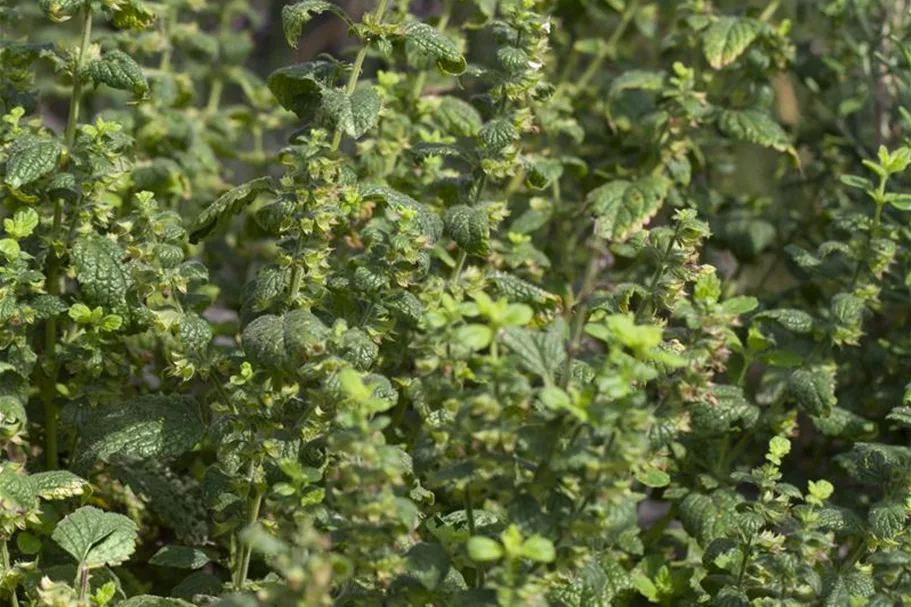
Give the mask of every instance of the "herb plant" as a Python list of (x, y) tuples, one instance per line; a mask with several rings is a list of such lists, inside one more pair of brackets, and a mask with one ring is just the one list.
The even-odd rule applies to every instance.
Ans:
[[(607, 0), (443, 0), (432, 8), (382, 0), (366, 9), (326, 0), (251, 3), (239, 0), (0, 0), (0, 448), (0, 603), (20, 607), (549, 606), (666, 605), (883, 607), (911, 602), (911, 223), (911, 113), (911, 11), (904, 1), (767, 2)], [(272, 26), (292, 50), (328, 20), (344, 24), (348, 50), (262, 70), (262, 47)], [(269, 48), (270, 61), (293, 55)]]

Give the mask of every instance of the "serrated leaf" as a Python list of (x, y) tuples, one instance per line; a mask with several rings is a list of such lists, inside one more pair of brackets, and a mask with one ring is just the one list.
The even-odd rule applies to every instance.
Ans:
[(399, 207), (416, 210), (423, 234), (430, 238), (431, 243), (435, 242), (442, 236), (444, 227), (443, 222), (440, 217), (425, 205), (404, 194), (387, 186), (371, 185), (360, 185), (359, 190), (360, 195), (366, 200), (378, 199), (383, 201), (392, 208)]
[(222, 195), (198, 216), (190, 230), (190, 242), (195, 244), (210, 233), (224, 217), (236, 214), (245, 206), (252, 202), (257, 196), (265, 192), (274, 192), (274, 183), (271, 177), (260, 177), (232, 189)]
[(446, 231), (459, 247), (467, 253), (481, 257), (486, 257), (490, 253), (489, 232), (489, 218), (485, 209), (477, 207), (470, 207), (466, 205), (459, 205), (448, 209), (444, 215), (443, 220)]
[(461, 75), (467, 67), (467, 62), (454, 43), (430, 25), (415, 21), (406, 25), (403, 33), (406, 45), (410, 52), (414, 52), (432, 59), (441, 73), (447, 75)]
[(596, 216), (596, 230), (599, 236), (615, 243), (623, 242), (640, 229), (657, 213), (669, 191), (671, 183), (668, 179), (658, 176), (647, 176), (634, 181), (619, 180), (603, 185), (589, 193), (587, 200)]
[(64, 148), (55, 140), (42, 138), (29, 134), (25, 134), (15, 139), (9, 150), (4, 182), (12, 188), (17, 189), (34, 181), (49, 173), (55, 169)]
[(325, 351), (329, 330), (320, 320), (309, 311), (304, 309), (296, 309), (281, 316), (271, 315), (264, 315), (256, 319), (245, 328), (242, 335), (242, 344), (245, 352), (252, 363), (264, 369), (293, 371), (305, 363), (308, 359)]
[(754, 19), (729, 16), (718, 19), (706, 30), (703, 36), (703, 45), (705, 58), (714, 69), (721, 69), (737, 60), (758, 36), (762, 27), (762, 23)]
[(116, 458), (113, 465), (108, 468), (116, 479), (147, 503), (149, 510), (157, 516), (161, 524), (173, 530), (174, 534), (178, 541), (188, 545), (205, 545), (208, 541), (208, 530), (209, 514), (200, 484), (191, 477), (179, 476), (157, 459), (143, 460)]
[(813, 317), (801, 310), (793, 309), (775, 309), (758, 314), (754, 317), (754, 321), (771, 320), (791, 332), (801, 334), (809, 333), (813, 327)]
[(454, 135), (467, 137), (477, 135), (483, 123), (481, 116), (477, 110), (469, 103), (458, 98), (450, 96), (441, 98), (439, 106), (432, 116), (442, 127), (445, 132), (449, 132)]
[(82, 495), (88, 482), (84, 479), (66, 470), (54, 470), (32, 474), (28, 477), (34, 491), (41, 499), (50, 500), (66, 499), (75, 496)]
[(322, 0), (304, 0), (303, 2), (287, 5), (282, 8), (282, 17), (283, 31), (287, 42), (291, 47), (296, 49), (304, 27), (314, 16), (327, 12), (331, 12), (345, 21), (350, 26), (351, 20), (342, 8), (330, 2)]
[(900, 501), (883, 501), (875, 504), (871, 507), (868, 515), (868, 519), (871, 530), (877, 538), (885, 540), (891, 540), (897, 538), (905, 529), (908, 513), (904, 503)]
[(210, 560), (207, 554), (198, 548), (176, 545), (170, 545), (160, 548), (149, 560), (150, 564), (164, 567), (168, 567), (184, 569), (199, 569), (206, 565)]
[(486, 148), (495, 153), (502, 150), (513, 142), (518, 136), (516, 129), (512, 122), (505, 118), (498, 118), (489, 121), (483, 125), (479, 131), (478, 136)]
[(527, 371), (535, 374), (544, 379), (546, 383), (553, 383), (557, 373), (565, 363), (566, 353), (563, 340), (558, 332), (553, 330), (547, 332), (535, 331), (522, 327), (509, 327), (502, 330), (500, 339), (517, 357), (521, 366)]
[(722, 133), (726, 136), (742, 142), (754, 144), (784, 152), (794, 153), (789, 136), (770, 114), (758, 109), (726, 109), (721, 112), (718, 119), (718, 125)]
[(827, 415), (837, 403), (837, 399), (835, 395), (835, 377), (834, 368), (815, 366), (799, 369), (793, 372), (788, 382), (788, 391), (790, 397), (800, 410), (812, 416)]
[(156, 395), (142, 395), (121, 405), (113, 406), (93, 413), (91, 422), (82, 427), (80, 446), (77, 458), (80, 464), (87, 465), (97, 460), (109, 461), (113, 458), (157, 459), (164, 460), (187, 452), (202, 440), (205, 434), (205, 428), (198, 417), (196, 402), (187, 397)]
[(133, 278), (124, 263), (126, 253), (116, 241), (96, 235), (92, 235), (77, 240), (73, 245), (72, 258), (77, 270), (76, 276), (85, 301), (92, 306), (101, 306), (106, 312), (118, 315), (125, 319), (132, 319), (134, 311), (127, 298), (134, 285)]
[(0, 512), (1, 520), (10, 514), (23, 514), (38, 508), (38, 496), (34, 486), (27, 475), (15, 470), (7, 464), (0, 472)]
[(138, 528), (128, 517), (114, 513), (108, 513), (91, 506), (84, 506), (61, 520), (54, 529), (52, 539), (56, 542), (83, 567), (90, 568), (102, 567), (106, 565), (115, 566), (124, 562), (132, 555), (138, 535)]
[(343, 89), (328, 89), (324, 90), (320, 108), (320, 112), (328, 121), (332, 128), (337, 128), (350, 137), (355, 139), (360, 137), (376, 124), (381, 106), (380, 98), (371, 85), (360, 86), (350, 97)]
[(178, 335), (181, 344), (186, 352), (200, 352), (204, 351), (211, 341), (213, 337), (212, 329), (208, 321), (194, 313), (188, 313), (183, 315), (179, 322)]
[(690, 408), (693, 432), (697, 434), (709, 435), (720, 434), (732, 430), (735, 426), (747, 430), (755, 424), (759, 416), (759, 409), (745, 398), (741, 388), (729, 385), (722, 385), (714, 388), (711, 398), (706, 398), (692, 404)]
[(444, 581), (449, 573), (450, 565), (449, 555), (440, 544), (432, 543), (418, 543), (408, 551), (405, 571), (406, 575), (416, 580), (425, 588), (430, 591), (436, 590)]
[(559, 301), (559, 297), (529, 282), (510, 274), (499, 271), (493, 271), (487, 276), (494, 285), (498, 293), (512, 302), (545, 304)]
[(143, 97), (149, 92), (149, 86), (141, 67), (130, 55), (118, 50), (112, 50), (105, 53), (101, 58), (94, 61), (88, 66), (88, 72), (93, 81), (97, 84), (105, 84), (115, 89), (128, 91), (137, 97)]
[(331, 85), (331, 81), (335, 70), (334, 65), (326, 61), (315, 61), (281, 68), (272, 73), (267, 80), (267, 85), (280, 104), (286, 109), (296, 114), (299, 118), (310, 119), (315, 116), (322, 103), (323, 92)]

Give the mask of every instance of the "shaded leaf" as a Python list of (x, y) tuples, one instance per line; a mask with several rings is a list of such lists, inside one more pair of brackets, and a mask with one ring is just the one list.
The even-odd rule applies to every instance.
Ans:
[(237, 213), (245, 206), (252, 202), (257, 196), (265, 192), (274, 192), (274, 183), (271, 177), (261, 177), (234, 188), (222, 195), (202, 212), (194, 222), (190, 230), (190, 242), (195, 244), (208, 235), (223, 218)]

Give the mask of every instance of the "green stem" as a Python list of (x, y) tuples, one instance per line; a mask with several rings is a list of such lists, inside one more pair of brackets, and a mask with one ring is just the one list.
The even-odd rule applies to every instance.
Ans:
[(303, 234), (300, 234), (295, 245), (294, 258), (292, 259), (293, 267), (290, 282), (289, 302), (292, 307), (299, 295), (301, 285), (303, 276), (303, 269), (299, 262), (299, 258), (303, 249)]
[(467, 254), (464, 250), (460, 250), (454, 267), (450, 277), (450, 284), (458, 281), (467, 258)]
[[(3, 574), (5, 574), (13, 569), (12, 568), (7, 545), (7, 539), (4, 537), (0, 539), (0, 559), (2, 559)], [(15, 585), (9, 589), (11, 597), (11, 607), (19, 607), (16, 587)]]
[(599, 49), (591, 63), (576, 84), (576, 89), (580, 91), (585, 90), (588, 83), (595, 75), (601, 67), (604, 60), (616, 53), (616, 48), (619, 43), (620, 39), (632, 21), (638, 9), (638, 0), (634, 0), (628, 4), (622, 15), (620, 22), (613, 32), (605, 45)]
[[(436, 28), (438, 32), (443, 33), (447, 26), (451, 16), (453, 5), (453, 0), (445, 0), (442, 12)], [(412, 97), (416, 99), (420, 99), (427, 77), (427, 71), (421, 71), (417, 76), (412, 91)]]
[[(253, 492), (248, 505), (248, 510), (247, 527), (252, 526), (258, 521), (264, 493), (259, 487), (256, 481), (255, 475), (262, 459), (261, 457), (250, 461), (248, 473), (248, 480), (251, 486)], [(247, 543), (240, 542), (241, 546), (235, 585), (236, 590), (242, 590), (246, 583), (252, 554), (252, 547)]]
[(745, 575), (749, 560), (750, 553), (752, 542), (752, 537), (751, 537), (743, 551), (743, 555), (739, 572), (738, 577), (737, 585), (742, 588), (743, 579)]
[[(359, 51), (354, 63), (353, 67), (346, 89), (346, 93), (349, 97), (355, 90), (365, 58), (369, 49), (369, 43), (366, 41)], [(380, 24), (387, 6), (388, 0), (380, 0), (374, 19), (374, 24)], [(341, 129), (337, 128), (334, 135), (331, 147), (332, 151), (338, 150), (343, 134)]]
[(84, 59), (90, 44), (92, 25), (92, 9), (87, 5), (83, 10), (83, 20), (81, 42), (74, 69), (71, 99), (67, 124), (65, 134), (65, 143), (68, 150), (72, 149), (74, 143), (79, 114), (83, 83), (80, 73), (82, 69)]
[(219, 78), (215, 78), (212, 82), (207, 103), (205, 112), (209, 115), (216, 113), (219, 107), (224, 86), (223, 81)]

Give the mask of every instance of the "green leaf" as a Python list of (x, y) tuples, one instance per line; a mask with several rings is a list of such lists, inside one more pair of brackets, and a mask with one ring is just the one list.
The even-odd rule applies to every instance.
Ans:
[(360, 185), (359, 189), (360, 195), (366, 200), (382, 200), (390, 207), (396, 210), (411, 209), (417, 212), (418, 220), (423, 234), (429, 238), (432, 243), (437, 241), (443, 235), (444, 225), (440, 217), (425, 205), (404, 194), (387, 186), (369, 185)]
[(198, 548), (176, 545), (170, 545), (160, 548), (149, 560), (150, 564), (164, 567), (168, 567), (184, 569), (199, 569), (206, 565), (210, 560), (207, 554)]
[(418, 54), (432, 59), (441, 73), (447, 75), (461, 75), (467, 67), (467, 62), (456, 45), (441, 33), (431, 26), (424, 23), (415, 21), (408, 24), (404, 30), (404, 36), (407, 52)]
[(793, 401), (801, 411), (813, 416), (828, 415), (837, 403), (837, 399), (835, 395), (835, 369), (817, 366), (799, 369), (793, 372), (788, 382), (788, 393)]
[(878, 502), (871, 507), (868, 515), (868, 519), (872, 532), (877, 538), (885, 540), (891, 540), (896, 538), (903, 533), (906, 527), (908, 512), (905, 504), (900, 500)]
[(322, 0), (304, 0), (305, 1), (287, 5), (282, 8), (282, 20), (284, 35), (289, 46), (296, 49), (304, 27), (315, 15), (330, 12), (344, 20), (349, 26), (353, 23), (342, 8), (330, 2)]
[(458, 328), (454, 331), (454, 337), (456, 341), (473, 351), (479, 351), (489, 346), (493, 338), (493, 330), (485, 325), (475, 324), (469, 324)]
[(522, 556), (530, 560), (541, 563), (550, 563), (554, 561), (556, 557), (556, 551), (552, 541), (540, 535), (534, 535), (523, 542), (522, 547)]
[(0, 471), (0, 522), (10, 515), (23, 514), (39, 508), (39, 497), (28, 475), (15, 471), (12, 466), (6, 465)]
[(118, 514), (104, 512), (92, 506), (84, 506), (61, 520), (57, 525), (52, 535), (52, 539), (78, 562), (81, 567), (92, 568), (118, 565), (126, 561), (134, 551), (138, 535), (138, 528), (128, 517)]
[(242, 344), (245, 352), (252, 363), (264, 369), (294, 371), (312, 357), (324, 352), (329, 334), (329, 329), (315, 316), (309, 310), (297, 309), (281, 316), (265, 315), (258, 317), (245, 328), (242, 335)]
[(515, 355), (524, 369), (539, 376), (547, 383), (553, 383), (557, 371), (561, 369), (565, 363), (566, 353), (563, 340), (557, 331), (540, 332), (520, 327), (508, 327), (501, 332), (501, 340)]
[(726, 136), (740, 141), (795, 154), (788, 135), (769, 113), (756, 109), (745, 109), (741, 110), (725, 109), (719, 114), (718, 125), (722, 133)]
[(85, 301), (92, 306), (101, 306), (105, 312), (114, 313), (126, 319), (133, 318), (134, 310), (128, 300), (128, 295), (134, 287), (134, 280), (124, 262), (126, 253), (116, 241), (97, 235), (91, 235), (78, 240), (73, 244), (72, 257), (76, 270), (76, 276)]
[(489, 232), (489, 218), (485, 209), (478, 207), (470, 207), (466, 205), (458, 205), (448, 209), (444, 215), (443, 220), (446, 231), (459, 247), (467, 253), (480, 257), (485, 257), (490, 253)]
[(381, 100), (371, 85), (366, 84), (359, 87), (349, 96), (343, 89), (328, 89), (324, 91), (320, 108), (321, 114), (328, 119), (329, 124), (334, 128), (339, 129), (348, 136), (356, 139), (360, 137), (376, 125), (381, 107)]
[(758, 36), (762, 27), (762, 23), (754, 19), (729, 16), (718, 19), (706, 30), (703, 36), (703, 43), (705, 58), (714, 69), (721, 69), (737, 60)]
[(630, 70), (624, 72), (611, 82), (609, 93), (610, 97), (615, 97), (625, 90), (639, 90), (655, 91), (663, 89), (665, 76), (663, 72), (659, 72), (640, 70)]
[(31, 474), (28, 478), (35, 492), (42, 500), (57, 500), (82, 495), (88, 485), (88, 481), (66, 470), (53, 470)]
[(524, 280), (506, 272), (493, 271), (488, 274), (488, 278), (495, 286), (498, 293), (510, 301), (531, 304), (542, 304), (559, 302), (559, 297)]
[(104, 84), (116, 89), (128, 91), (137, 97), (143, 97), (149, 92), (149, 86), (141, 67), (130, 55), (118, 50), (111, 50), (104, 54), (101, 58), (94, 61), (88, 66), (88, 73), (96, 84)]
[(801, 310), (793, 309), (777, 309), (760, 313), (754, 317), (754, 322), (758, 322), (764, 320), (769, 320), (773, 321), (790, 332), (801, 334), (809, 333), (813, 328), (813, 317)]
[(477, 135), (484, 124), (480, 114), (471, 104), (456, 97), (446, 96), (441, 99), (438, 107), (432, 116), (441, 126), (445, 132), (449, 132), (457, 136), (469, 137)]
[(490, 538), (482, 536), (473, 536), (468, 540), (467, 547), (470, 558), (476, 562), (489, 562), (499, 560), (503, 555), (503, 548), (498, 542)]
[(16, 138), (9, 149), (6, 167), (5, 183), (14, 189), (19, 189), (23, 186), (29, 184), (54, 170), (63, 151), (63, 147), (55, 140), (42, 138), (29, 134), (25, 134)]
[(82, 465), (89, 465), (97, 459), (110, 462), (113, 458), (144, 459), (153, 458), (164, 460), (180, 455), (190, 450), (202, 440), (205, 434), (205, 428), (199, 418), (195, 401), (187, 397), (159, 395), (142, 395), (119, 405), (93, 412), (91, 421), (82, 427), (77, 461)]
[(274, 183), (271, 177), (260, 177), (232, 189), (222, 195), (202, 212), (194, 222), (190, 230), (190, 242), (195, 244), (212, 232), (220, 221), (224, 218), (235, 214), (254, 200), (262, 193), (275, 191)]
[(635, 473), (635, 477), (639, 482), (648, 487), (659, 488), (668, 486), (671, 480), (670, 476), (665, 471), (653, 468)]
[(504, 118), (496, 118), (488, 122), (481, 127), (478, 134), (480, 139), (484, 146), (494, 153), (500, 152), (518, 138), (518, 133), (511, 120)]
[(23, 239), (31, 235), (39, 223), (39, 217), (37, 212), (29, 207), (17, 210), (12, 219), (8, 218), (3, 220), (4, 228), (9, 235), (13, 238), (19, 240)]
[(213, 338), (213, 331), (208, 321), (194, 313), (188, 313), (183, 315), (179, 322), (178, 335), (181, 344), (186, 352), (203, 352), (207, 347)]
[(749, 313), (758, 307), (759, 303), (755, 297), (745, 296), (736, 296), (727, 300), (722, 303), (722, 309), (728, 314), (739, 315)]
[(420, 543), (415, 545), (407, 552), (406, 559), (405, 574), (416, 580), (429, 591), (433, 591), (439, 588), (448, 575), (450, 568), (450, 561), (448, 553), (440, 544), (432, 543)]
[(660, 209), (672, 183), (668, 179), (658, 176), (646, 176), (634, 182), (619, 180), (601, 186), (589, 193), (587, 200), (596, 215), (596, 230), (599, 236), (616, 243), (623, 242), (642, 228)]
[(331, 84), (335, 68), (333, 64), (327, 61), (315, 61), (281, 68), (275, 71), (267, 78), (267, 85), (280, 104), (286, 109), (296, 114), (299, 118), (310, 119), (314, 117), (322, 104), (323, 93)]

